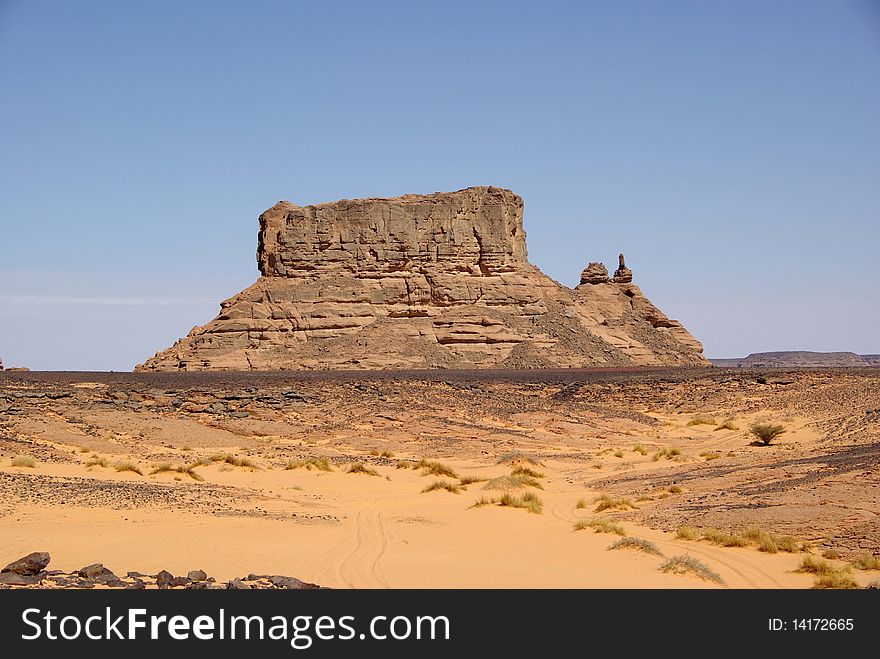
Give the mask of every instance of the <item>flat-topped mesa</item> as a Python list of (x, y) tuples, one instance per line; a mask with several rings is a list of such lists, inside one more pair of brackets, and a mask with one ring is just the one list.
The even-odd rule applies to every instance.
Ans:
[(477, 186), (456, 192), (351, 200), (302, 207), (283, 201), (261, 214), (257, 256), (261, 277), (249, 288), (221, 303), (221, 313), (206, 325), (193, 328), (188, 336), (138, 366), (135, 370), (267, 370), (509, 367), (513, 368), (707, 364), (700, 344), (676, 321), (666, 318), (626, 276), (609, 281), (605, 266), (590, 264), (575, 290), (558, 284), (527, 261), (522, 198), (507, 189)]
[(354, 272), (383, 273), (431, 268), (458, 269), (485, 275), (511, 272), (528, 261), (522, 220), (523, 200), (511, 191), (493, 187), (476, 187), (449, 193), (349, 200), (302, 207), (281, 201), (261, 215), (257, 259), (261, 275), (269, 277), (295, 277), (341, 266)]

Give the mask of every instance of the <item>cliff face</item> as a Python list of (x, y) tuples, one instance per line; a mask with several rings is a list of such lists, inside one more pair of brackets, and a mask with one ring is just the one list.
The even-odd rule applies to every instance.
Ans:
[(509, 190), (479, 186), (455, 192), (382, 199), (345, 200), (303, 208), (283, 201), (261, 214), (257, 259), (262, 276), (249, 288), (221, 304), (221, 313), (207, 325), (194, 328), (187, 337), (138, 366), (136, 370), (239, 370), (534, 367), (706, 364), (700, 343), (677, 322), (666, 318), (632, 283), (632, 273), (614, 279), (593, 275), (573, 290), (560, 285), (529, 264), (522, 221), (523, 199)]

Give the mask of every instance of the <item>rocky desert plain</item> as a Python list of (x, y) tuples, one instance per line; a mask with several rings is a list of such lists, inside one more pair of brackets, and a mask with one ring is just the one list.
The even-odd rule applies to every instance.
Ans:
[(576, 288), (561, 286), (527, 262), (521, 198), (506, 189), (483, 187), (450, 193), (345, 201), (302, 207), (283, 201), (261, 215), (257, 257), (261, 276), (253, 286), (223, 303), (219, 316), (128, 373), (0, 372), (0, 544), (0, 587), (89, 588), (507, 588), (747, 588), (876, 587), (880, 574), (880, 368), (713, 368), (696, 338), (649, 303), (621, 256), (613, 276), (598, 261), (587, 265)]

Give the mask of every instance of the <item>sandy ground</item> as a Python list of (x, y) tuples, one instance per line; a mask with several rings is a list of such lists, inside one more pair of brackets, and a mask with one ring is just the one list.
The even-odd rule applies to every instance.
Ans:
[[(128, 570), (182, 574), (199, 567), (222, 581), (249, 573), (286, 574), (325, 586), (342, 588), (429, 587), (720, 587), (700, 576), (659, 571), (667, 557), (688, 555), (704, 563), (731, 588), (807, 588), (815, 577), (796, 571), (803, 554), (675, 539), (681, 525), (737, 533), (753, 527), (792, 537), (814, 555), (836, 551), (838, 567), (862, 554), (879, 554), (880, 462), (880, 374), (872, 371), (748, 372), (704, 371), (504, 376), (400, 377), (299, 378), (237, 375), (226, 377), (77, 374), (3, 374), (0, 378), (0, 564), (36, 550), (52, 553), (52, 567), (69, 571), (99, 561), (122, 575)], [(618, 522), (628, 537), (651, 541), (663, 556), (630, 549), (608, 549), (621, 535), (573, 528), (580, 519)], [(757, 419), (782, 423), (788, 431), (771, 446), (753, 446), (746, 430)], [(542, 503), (541, 513), (495, 504), (472, 507), (482, 497), (498, 499), (506, 492), (516, 497), (531, 491)], [(410, 461), (436, 460), (458, 476), (426, 475)], [(455, 486), (466, 476), (480, 479), (453, 492), (423, 490), (438, 479)], [(595, 512), (602, 495), (629, 500), (632, 506)], [(287, 467), (289, 462), (326, 458), (330, 471)], [(510, 482), (517, 466), (537, 472), (532, 485)], [(852, 570), (852, 577), (862, 586), (880, 577), (878, 570)], [(158, 467), (196, 464), (192, 472), (151, 472)], [(377, 474), (347, 473), (352, 463), (362, 464)], [(15, 456), (33, 458), (33, 466), (13, 466)], [(128, 461), (143, 474), (115, 468)], [(716, 429), (728, 417), (734, 429)], [(700, 416), (716, 422), (692, 424)]]

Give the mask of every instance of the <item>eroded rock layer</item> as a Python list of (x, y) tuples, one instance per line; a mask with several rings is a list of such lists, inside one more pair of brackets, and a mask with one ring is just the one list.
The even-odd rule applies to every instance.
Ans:
[(239, 370), (539, 367), (706, 364), (700, 343), (676, 321), (669, 319), (630, 281), (593, 277), (573, 289), (560, 285), (528, 262), (522, 219), (523, 199), (509, 190), (477, 186), (456, 192), (353, 200), (303, 207), (281, 201), (261, 215), (257, 259), (262, 276), (249, 288), (222, 303), (220, 315), (206, 325), (193, 328), (189, 335), (140, 365), (136, 370)]

